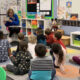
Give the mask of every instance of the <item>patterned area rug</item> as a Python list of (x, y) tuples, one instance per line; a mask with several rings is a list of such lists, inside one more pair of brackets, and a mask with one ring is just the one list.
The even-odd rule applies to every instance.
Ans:
[[(61, 74), (58, 70), (57, 72), (56, 76), (57, 74), (57, 78), (53, 79), (56, 80), (80, 80), (80, 75), (78, 74), (80, 66), (80, 65), (73, 64), (69, 63), (69, 59), (73, 57), (71, 56), (78, 55), (80, 54), (80, 51), (76, 49), (68, 48), (67, 49), (67, 54), (68, 52), (66, 59), (67, 59), (66, 64), (65, 68), (66, 66), (66, 74)], [(27, 80), (28, 75), (27, 74), (22, 76), (17, 76), (9, 72), (7, 72), (7, 76), (8, 74), (9, 78), (12, 78), (14, 80)], [(5, 63), (0, 63), (0, 66), (2, 66), (10, 63), (11, 64), (10, 60)], [(12, 47), (11, 50), (12, 51), (16, 50), (16, 47)], [(46, 54), (49, 55), (49, 54), (50, 53)]]

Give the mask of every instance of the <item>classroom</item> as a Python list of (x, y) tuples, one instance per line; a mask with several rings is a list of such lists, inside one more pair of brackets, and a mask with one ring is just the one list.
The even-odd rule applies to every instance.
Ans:
[(0, 0), (0, 80), (80, 80), (80, 8), (80, 0)]

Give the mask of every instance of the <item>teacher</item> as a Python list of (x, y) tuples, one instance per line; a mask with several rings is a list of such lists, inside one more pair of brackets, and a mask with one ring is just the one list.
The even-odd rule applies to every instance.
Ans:
[[(19, 19), (17, 15), (17, 14), (14, 13), (13, 9), (9, 9), (7, 12), (7, 19), (5, 20), (4, 21), (6, 27), (8, 27), (9, 31), (10, 32), (9, 37), (13, 37), (12, 36), (15, 32), (17, 35), (20, 31), (20, 27), (18, 27), (19, 25)], [(12, 26), (12, 27), (11, 28), (11, 26)], [(15, 28), (15, 26), (16, 26), (16, 27)]]

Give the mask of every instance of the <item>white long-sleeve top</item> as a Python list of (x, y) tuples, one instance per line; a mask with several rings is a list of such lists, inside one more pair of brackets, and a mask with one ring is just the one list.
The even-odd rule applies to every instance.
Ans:
[(60, 70), (63, 71), (64, 71), (64, 66), (66, 59), (66, 51), (62, 46), (63, 54), (63, 60), (61, 64), (58, 63), (59, 56), (54, 53), (55, 61), (55, 65), (60, 67)]
[(31, 54), (34, 59), (36, 57), (35, 52), (35, 48), (36, 44), (28, 43), (28, 50)]

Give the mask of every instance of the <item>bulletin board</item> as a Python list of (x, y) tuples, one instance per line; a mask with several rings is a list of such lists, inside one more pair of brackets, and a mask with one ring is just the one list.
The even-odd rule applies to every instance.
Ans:
[(54, 0), (26, 0), (26, 14), (27, 18), (35, 19), (36, 18), (41, 18), (42, 20), (42, 18), (46, 19), (50, 19), (54, 18), (54, 7), (53, 3), (54, 5)]
[(45, 11), (51, 11), (51, 7), (52, 3), (51, 0), (40, 0), (40, 10)]

